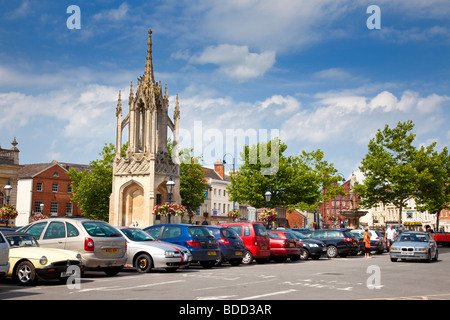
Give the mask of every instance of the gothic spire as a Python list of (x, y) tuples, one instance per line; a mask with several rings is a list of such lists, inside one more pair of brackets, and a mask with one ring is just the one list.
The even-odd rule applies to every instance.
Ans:
[(119, 94), (117, 106), (116, 111), (116, 116), (119, 116), (122, 112), (121, 94), (121, 90), (119, 90)]
[(177, 92), (176, 98), (176, 102), (174, 112), (174, 119), (180, 119), (180, 112), (179, 103), (178, 94)]
[(144, 82), (147, 83), (149, 82), (154, 83), (153, 67), (152, 60), (152, 41), (151, 36), (152, 32), (150, 28), (148, 32), (149, 35), (148, 46), (146, 62), (145, 71), (143, 79)]

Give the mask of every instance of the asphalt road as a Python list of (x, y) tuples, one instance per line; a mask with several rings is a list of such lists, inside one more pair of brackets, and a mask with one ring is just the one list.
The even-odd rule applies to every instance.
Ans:
[[(147, 274), (139, 274), (133, 270), (126, 270), (113, 277), (107, 277), (103, 272), (88, 272), (80, 279), (79, 288), (70, 288), (65, 284), (46, 282), (40, 282), (34, 287), (21, 287), (7, 279), (0, 282), (0, 300), (170, 300), (207, 301), (222, 300), (244, 301), (309, 300), (354, 300), (367, 299), (400, 300), (450, 300), (450, 278), (447, 273), (450, 268), (450, 248), (439, 247), (439, 261), (430, 263), (418, 262), (391, 262), (388, 254), (374, 255), (369, 259), (359, 256), (343, 258), (312, 260), (295, 262), (256, 264), (234, 267), (227, 265), (210, 269), (204, 269), (199, 266), (194, 266), (171, 273), (155, 270)], [(71, 281), (72, 287), (77, 283)]]

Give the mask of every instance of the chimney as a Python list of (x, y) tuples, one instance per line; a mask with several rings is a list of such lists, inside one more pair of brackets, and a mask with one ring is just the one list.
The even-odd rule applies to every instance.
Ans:
[(214, 169), (218, 175), (219, 174), (222, 178), (223, 180), (224, 178), (224, 163), (223, 165), (222, 161), (218, 160), (217, 161), (214, 165)]

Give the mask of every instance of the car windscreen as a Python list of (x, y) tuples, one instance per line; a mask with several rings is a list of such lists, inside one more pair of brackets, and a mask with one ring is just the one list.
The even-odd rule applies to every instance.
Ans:
[(255, 235), (258, 236), (268, 236), (267, 231), (263, 225), (257, 224), (252, 225), (254, 226)]
[(99, 237), (119, 237), (121, 236), (119, 232), (113, 227), (105, 223), (98, 221), (87, 221), (82, 223), (89, 235)]
[(133, 228), (122, 228), (124, 229), (120, 229), (125, 235), (127, 238), (133, 241), (151, 241), (156, 240), (149, 234), (139, 229)]
[(12, 236), (7, 236), (6, 238), (11, 248), (26, 247), (37, 247), (39, 246), (35, 239), (32, 235), (10, 235)]
[(200, 226), (198, 227), (188, 227), (188, 231), (191, 236), (196, 237), (205, 237), (214, 238), (213, 233), (213, 232), (204, 227), (200, 227)]
[(428, 240), (426, 235), (424, 234), (416, 234), (402, 233), (399, 239), (399, 241), (416, 242), (425, 242)]

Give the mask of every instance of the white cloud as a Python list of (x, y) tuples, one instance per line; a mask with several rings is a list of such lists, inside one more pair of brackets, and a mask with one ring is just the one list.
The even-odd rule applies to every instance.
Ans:
[(123, 2), (117, 9), (113, 9), (101, 11), (101, 12), (94, 15), (93, 18), (96, 20), (119, 21), (123, 20), (127, 18), (127, 12), (128, 14), (130, 8), (126, 2)]
[(202, 53), (194, 55), (190, 58), (190, 62), (196, 64), (214, 64), (219, 66), (219, 71), (234, 79), (242, 81), (261, 76), (271, 68), (275, 63), (275, 52), (271, 51), (265, 51), (259, 54), (250, 52), (248, 46), (241, 46), (225, 44), (215, 46), (210, 46), (204, 49)]

